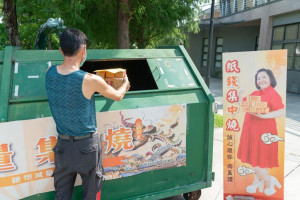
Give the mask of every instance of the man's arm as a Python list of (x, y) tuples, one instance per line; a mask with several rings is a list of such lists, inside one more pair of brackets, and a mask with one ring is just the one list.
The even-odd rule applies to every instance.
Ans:
[(92, 74), (87, 74), (88, 77), (84, 78), (87, 79), (87, 84), (83, 83), (84, 87), (83, 86), (84, 91), (83, 92), (85, 96), (89, 96), (89, 97), (95, 92), (97, 92), (106, 97), (113, 100), (117, 101), (121, 101), (123, 98), (126, 92), (129, 90), (130, 86), (127, 75), (124, 76), (124, 80), (122, 86), (117, 90), (116, 90), (105, 82), (102, 78), (96, 75)]

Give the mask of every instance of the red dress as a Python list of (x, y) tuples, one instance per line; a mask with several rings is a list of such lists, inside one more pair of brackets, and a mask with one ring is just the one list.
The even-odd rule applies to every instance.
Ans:
[[(254, 167), (267, 168), (278, 167), (278, 143), (266, 144), (262, 142), (261, 138), (262, 134), (266, 133), (270, 133), (274, 135), (277, 135), (276, 119), (263, 119), (255, 116), (247, 112), (245, 115), (239, 146), (238, 153), (237, 157), (244, 163), (249, 163)], [(263, 91), (255, 91), (249, 96), (261, 96), (261, 102), (267, 102), (269, 110), (270, 112), (285, 108), (280, 96), (274, 88), (270, 86)]]

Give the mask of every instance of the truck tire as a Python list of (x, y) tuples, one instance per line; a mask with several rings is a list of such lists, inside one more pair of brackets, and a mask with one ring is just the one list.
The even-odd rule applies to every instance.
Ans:
[(200, 198), (201, 194), (201, 190), (197, 190), (197, 191), (190, 192), (188, 193), (184, 193), (183, 196), (185, 200), (198, 200)]

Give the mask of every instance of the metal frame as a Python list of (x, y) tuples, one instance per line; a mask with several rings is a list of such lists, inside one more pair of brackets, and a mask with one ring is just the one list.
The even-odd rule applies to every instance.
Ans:
[[(223, 44), (224, 42), (224, 37), (216, 37), (215, 44), (215, 48), (214, 63), (214, 68), (217, 69), (222, 69), (222, 67), (219, 68), (218, 66), (217, 68), (215, 64), (217, 60), (216, 59), (217, 54), (220, 54), (220, 52), (217, 52), (217, 48), (220, 47), (222, 47), (222, 53), (223, 51), (224, 43), (223, 45), (219, 45), (218, 46), (217, 41), (219, 38), (223, 38)], [(222, 60), (221, 61), (222, 63)]]
[(238, 11), (238, 7), (237, 0), (234, 0), (233, 5), (233, 13), (239, 12)]
[(255, 49), (256, 52), (258, 50), (259, 42), (259, 36), (256, 36)]
[[(300, 38), (298, 38), (299, 33), (300, 23), (291, 23), (293, 24), (288, 24), (276, 26), (273, 27), (272, 36), (272, 40), (270, 49), (272, 49), (273, 45), (276, 44), (280, 44), (282, 45), (282, 49), (284, 48), (283, 46), (284, 44), (288, 44), (293, 43), (294, 45), (293, 50), (294, 48), (294, 51), (292, 55), (292, 62), (293, 64), (292, 69), (288, 69), (288, 71), (300, 71), (300, 69), (296, 69), (294, 68), (295, 58), (295, 50), (297, 46), (297, 43), (300, 43)], [(285, 40), (286, 32), (286, 27), (290, 25), (295, 25), (295, 24), (297, 25), (297, 29), (296, 36), (297, 34), (297, 39), (287, 40)], [(273, 41), (274, 37), (275, 28), (277, 28), (278, 27), (284, 27), (283, 36), (283, 40), (281, 41)]]
[(1, 90), (0, 97), (0, 122), (6, 122), (8, 118), (8, 108), (10, 93), (11, 76), (12, 70), (12, 62), (11, 62), (13, 51), (13, 47), (9, 46), (7, 48), (6, 46), (4, 53), (3, 68), (1, 80), (1, 85), (0, 92)]
[[(226, 17), (234, 14), (252, 9), (253, 9), (266, 5), (277, 2), (278, 1), (283, 1), (281, 0), (263, 0), (265, 1), (259, 4), (258, 0), (219, 0), (221, 17)], [(241, 7), (239, 6), (240, 4), (241, 6)], [(248, 8), (247, 6), (248, 4)]]
[(202, 61), (201, 59), (202, 63), (201, 61), (201, 67), (207, 67), (208, 61), (208, 57), (205, 59), (206, 61), (206, 66), (203, 66), (204, 57), (204, 53), (208, 54), (207, 55), (207, 57), (209, 52), (204, 52), (204, 48), (207, 47), (208, 49), (209, 45), (207, 44), (206, 46), (204, 42), (206, 40), (204, 39), (210, 40), (208, 38), (203, 38), (202, 43), (203, 41), (202, 50)]

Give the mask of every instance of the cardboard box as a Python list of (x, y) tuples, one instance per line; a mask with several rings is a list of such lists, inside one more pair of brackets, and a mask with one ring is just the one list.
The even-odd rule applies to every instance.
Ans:
[(104, 78), (123, 78), (124, 75), (126, 75), (126, 70), (121, 68), (116, 68), (114, 69), (109, 69), (97, 70), (93, 71), (97, 73), (95, 74), (98, 75)]
[(114, 89), (118, 89), (122, 86), (123, 82), (123, 78), (113, 78), (107, 77), (109, 78), (104, 78), (104, 79), (108, 85), (112, 86)]
[(120, 88), (123, 83), (123, 76), (126, 75), (126, 70), (121, 68), (114, 68), (116, 69), (111, 69), (95, 70), (96, 74), (97, 75), (101, 77), (105, 80), (107, 84), (111, 86), (115, 89), (116, 89)]
[(94, 71), (97, 73), (95, 74), (103, 78), (104, 80), (105, 76), (105, 71), (99, 70)]
[(244, 112), (260, 113), (263, 114), (269, 113), (269, 110), (267, 102), (261, 102), (261, 97), (259, 96), (248, 96), (247, 99), (247, 101), (243, 101), (241, 104), (241, 106)]

